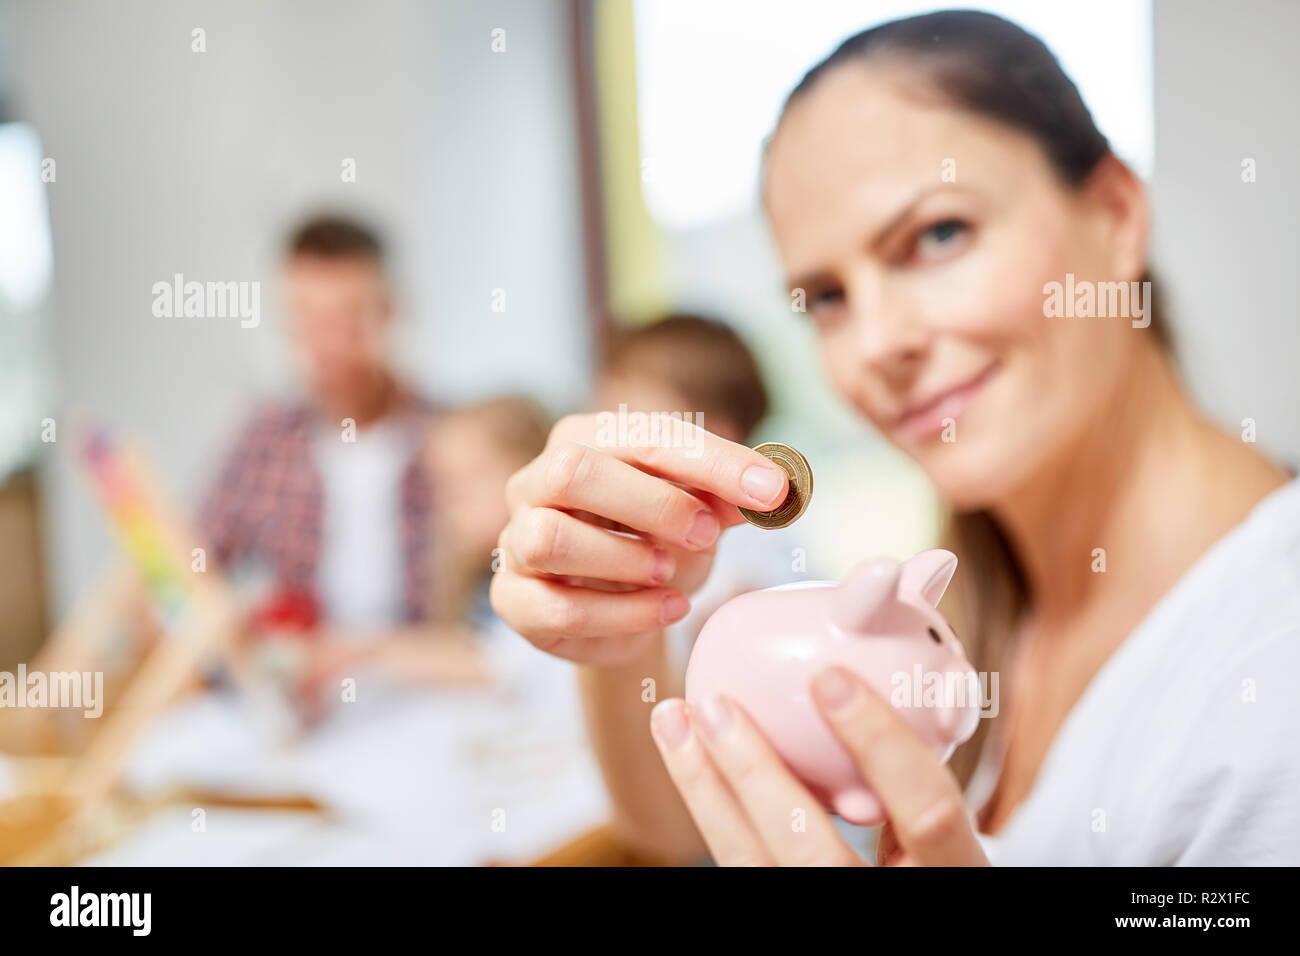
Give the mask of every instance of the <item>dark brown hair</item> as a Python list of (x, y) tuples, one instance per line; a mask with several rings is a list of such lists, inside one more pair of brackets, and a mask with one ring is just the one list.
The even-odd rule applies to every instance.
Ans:
[[(788, 98), (781, 114), (816, 88), (820, 79), (832, 70), (867, 63), (896, 67), (909, 81), (908, 91), (929, 95), (1027, 134), (1038, 144), (1055, 174), (1068, 186), (1079, 187), (1111, 152), (1076, 88), (1049, 49), (1038, 38), (1003, 18), (982, 12), (953, 10), (893, 21), (853, 35), (807, 73)], [(989, 511), (950, 514), (943, 544), (959, 556), (961, 571), (943, 609), (956, 623), (977, 669), (992, 673), (1001, 668), (1008, 640), (1032, 598), (1020, 564), (1002, 527)], [(960, 779), (969, 780), (987, 733), (989, 720), (982, 720), (976, 735), (953, 756), (952, 766)], [(1161, 347), (1170, 347), (1167, 325), (1155, 305), (1161, 300), (1153, 281), (1148, 332)], [(1153, 280), (1148, 270), (1141, 280)]]
[(450, 421), (464, 421), (472, 423), (488, 442), (515, 466), (521, 468), (544, 450), (553, 421), (551, 415), (539, 401), (525, 394), (500, 394), (469, 404), (448, 409), (440, 417), (438, 424)]
[(287, 257), (306, 256), (329, 259), (346, 259), (357, 258), (368, 259), (380, 266), (384, 265), (385, 253), (383, 242), (375, 231), (356, 220), (336, 214), (321, 214), (307, 219), (296, 227), (290, 235), (286, 244)]
[(633, 374), (654, 379), (683, 397), (690, 407), (679, 411), (703, 412), (705, 429), (713, 415), (733, 424), (747, 438), (768, 411), (768, 396), (758, 364), (749, 348), (733, 329), (719, 321), (695, 315), (674, 314), (637, 328), (621, 330), (615, 336), (601, 366), (601, 372), (617, 376)]

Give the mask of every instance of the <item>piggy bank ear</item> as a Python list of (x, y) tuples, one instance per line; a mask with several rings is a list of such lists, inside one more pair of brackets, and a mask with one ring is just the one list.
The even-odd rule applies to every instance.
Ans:
[(868, 629), (873, 619), (892, 604), (900, 579), (900, 567), (898, 562), (885, 558), (865, 562), (856, 567), (835, 591), (833, 615), (837, 624), (847, 631), (856, 631)]
[(918, 553), (901, 564), (901, 588), (919, 594), (932, 606), (936, 606), (943, 595), (957, 567), (957, 558), (953, 553), (942, 549), (935, 549)]

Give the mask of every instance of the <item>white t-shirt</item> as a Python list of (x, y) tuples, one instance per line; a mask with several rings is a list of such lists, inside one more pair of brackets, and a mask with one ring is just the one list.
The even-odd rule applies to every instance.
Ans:
[(326, 620), (332, 624), (365, 628), (392, 625), (404, 619), (404, 562), (401, 513), (401, 482), (414, 453), (409, 432), (396, 422), (380, 422), (356, 431), (356, 442), (343, 442), (337, 429), (326, 429), (312, 439), (313, 454), (322, 479), (324, 516), (321, 551), (317, 572), (317, 587)]
[[(1153, 609), (1097, 673), (1057, 733), (1031, 792), (996, 836), (981, 836), (992, 863), (1003, 865), (1300, 865), (1300, 481), (1293, 481), (1262, 500), (1245, 520), (1206, 552)], [(999, 752), (993, 747), (983, 761), (966, 794), (972, 807), (978, 807), (996, 781)]]

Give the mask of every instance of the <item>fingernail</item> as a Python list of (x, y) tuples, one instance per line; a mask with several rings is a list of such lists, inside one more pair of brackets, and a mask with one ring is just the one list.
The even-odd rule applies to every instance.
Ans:
[(695, 547), (703, 548), (712, 545), (719, 536), (721, 529), (717, 519), (710, 511), (700, 511), (695, 517), (686, 535), (686, 543)]
[(780, 497), (785, 481), (785, 475), (775, 468), (754, 465), (747, 468), (742, 475), (742, 488), (757, 504), (774, 508), (780, 503)]
[(733, 721), (730, 703), (723, 696), (714, 694), (706, 698), (699, 709), (700, 722), (707, 736), (714, 741), (720, 740)]
[(665, 625), (673, 623), (684, 617), (690, 611), (690, 605), (685, 596), (678, 592), (674, 592), (665, 596), (661, 609), (661, 623)]
[(818, 702), (828, 711), (836, 711), (845, 707), (855, 699), (857, 692), (857, 686), (841, 667), (831, 667), (822, 671), (813, 681), (812, 690)]
[(675, 571), (675, 560), (666, 550), (659, 548), (654, 548), (652, 578), (655, 584), (660, 584), (670, 579)]
[(651, 728), (655, 737), (664, 749), (674, 751), (685, 745), (690, 735), (690, 725), (684, 701), (676, 700), (663, 701), (651, 713)]

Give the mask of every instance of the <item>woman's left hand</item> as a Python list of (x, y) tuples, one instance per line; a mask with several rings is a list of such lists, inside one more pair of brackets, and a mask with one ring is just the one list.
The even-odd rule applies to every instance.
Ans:
[[(790, 771), (736, 702), (716, 695), (692, 710), (682, 699), (663, 700), (652, 713), (652, 732), (669, 772), (718, 865), (864, 865), (864, 861), (842, 839), (829, 814)], [(881, 834), (877, 856), (883, 865), (988, 865), (956, 780), (891, 707), (849, 671), (834, 666), (821, 673), (813, 683), (813, 697), (825, 721), (847, 749), (883, 805), (888, 821)], [(796, 811), (803, 811), (803, 827), (795, 827)]]

